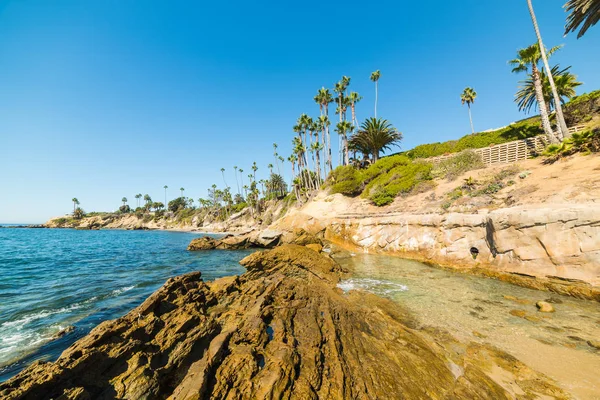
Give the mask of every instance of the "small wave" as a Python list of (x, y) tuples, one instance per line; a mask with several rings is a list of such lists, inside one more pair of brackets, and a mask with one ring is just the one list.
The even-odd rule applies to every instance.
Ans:
[(5, 322), (2, 324), (0, 324), (0, 333), (3, 329), (10, 328), (16, 326), (20, 327), (34, 321), (54, 315), (64, 313), (68, 313), (74, 310), (79, 309), (83, 307), (83, 305), (78, 303), (72, 304), (74, 305), (53, 310), (43, 310), (39, 312), (27, 315), (19, 319), (11, 321)]
[(119, 295), (130, 290), (134, 288), (136, 286), (128, 286), (126, 287), (125, 287), (113, 290), (111, 293), (113, 295)]
[(337, 286), (345, 292), (352, 290), (362, 290), (379, 295), (389, 295), (401, 292), (407, 291), (408, 287), (405, 285), (391, 281), (366, 278), (352, 278), (341, 282)]

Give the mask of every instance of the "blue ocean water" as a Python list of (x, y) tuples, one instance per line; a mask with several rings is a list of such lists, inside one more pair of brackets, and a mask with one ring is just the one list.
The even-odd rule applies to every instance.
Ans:
[[(0, 381), (6, 380), (36, 360), (54, 360), (72, 343), (86, 334), (102, 321), (120, 317), (139, 304), (171, 277), (193, 271), (201, 271), (205, 280), (243, 273), (238, 261), (252, 251), (229, 251), (191, 252), (186, 250), (188, 243), (198, 234), (160, 231), (132, 231), (110, 230), (90, 231), (63, 229), (35, 229), (1, 228), (0, 233)], [(69, 326), (74, 326), (75, 330), (56, 340), (52, 337)]]

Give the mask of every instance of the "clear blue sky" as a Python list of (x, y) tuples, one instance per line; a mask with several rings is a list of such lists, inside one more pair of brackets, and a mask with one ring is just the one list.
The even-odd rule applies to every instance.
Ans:
[[(351, 89), (365, 96), (357, 110), (359, 121), (373, 114), (374, 88), (368, 77), (374, 69), (382, 70), (378, 115), (390, 120), (404, 135), (403, 148), (460, 137), (469, 132), (468, 114), (458, 97), (465, 86), (472, 86), (479, 93), (472, 112), (477, 131), (502, 126), (524, 117), (512, 101), (520, 77), (512, 74), (506, 63), (518, 49), (536, 41), (524, 0), (494, 2), (482, 0), (409, 2), (322, 1), (272, 2), (119, 1), (42, 0), (0, 1), (0, 222), (39, 222), (71, 211), (71, 197), (78, 197), (86, 211), (116, 209), (124, 195), (133, 202), (135, 193), (150, 194), (154, 200), (164, 201), (163, 186), (168, 185), (171, 199), (182, 185), (192, 198), (205, 197), (212, 182), (223, 186), (220, 169), (225, 166), (228, 185), (235, 187), (233, 164), (248, 172), (254, 160), (266, 178), (267, 164), (273, 161), (272, 142), (278, 142), (281, 155), (289, 156), (293, 125), (300, 112), (318, 116), (318, 106), (311, 100), (321, 86), (331, 87), (343, 74), (352, 77)], [(566, 44), (553, 60), (571, 68), (583, 83), (578, 93), (600, 88), (600, 26), (593, 27), (583, 39), (563, 38), (564, 0), (534, 0), (546, 46)], [(286, 179), (291, 165), (285, 163)]]

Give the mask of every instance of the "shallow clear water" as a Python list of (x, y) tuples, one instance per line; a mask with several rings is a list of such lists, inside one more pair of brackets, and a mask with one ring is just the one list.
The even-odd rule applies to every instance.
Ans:
[[(193, 271), (201, 271), (205, 280), (243, 273), (244, 269), (237, 262), (251, 250), (234, 251), (188, 252), (186, 247), (196, 234), (176, 232), (103, 230), (99, 231), (87, 231), (56, 229), (15, 229), (0, 229), (0, 382), (7, 379), (35, 360), (53, 360), (73, 342), (86, 334), (102, 321), (122, 316), (139, 304), (171, 277)], [(75, 330), (58, 339), (51, 338), (69, 326), (74, 326)]]
[[(366, 290), (391, 299), (411, 310), (421, 324), (445, 328), (461, 341), (472, 341), (489, 343), (513, 355), (532, 368), (556, 380), (558, 384), (580, 399), (600, 399), (600, 352), (587, 345), (588, 340), (600, 340), (600, 303), (575, 299), (565, 296), (523, 288), (491, 279), (461, 274), (428, 266), (418, 262), (376, 255), (357, 255), (337, 260), (353, 272), (352, 278), (341, 282), (340, 287), (345, 290), (357, 289)], [(535, 302), (548, 299), (559, 302), (554, 305), (556, 312), (550, 314), (537, 312)]]

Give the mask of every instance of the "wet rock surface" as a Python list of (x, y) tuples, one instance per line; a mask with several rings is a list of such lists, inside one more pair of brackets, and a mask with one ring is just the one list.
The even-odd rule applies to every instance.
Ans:
[(410, 314), (390, 301), (365, 292), (352, 291), (345, 295), (336, 285), (345, 272), (335, 261), (308, 248), (295, 245), (284, 245), (273, 250), (251, 254), (240, 262), (248, 269), (244, 275), (203, 282), (199, 271), (171, 279), (141, 305), (122, 318), (103, 323), (64, 352), (55, 363), (38, 362), (0, 386), (0, 397), (8, 399), (86, 399), (90, 398), (203, 399), (289, 398), (308, 399), (374, 399), (378, 398), (437, 399), (469, 398), (477, 399), (534, 398), (541, 397), (570, 398), (550, 381), (506, 353), (480, 344), (459, 342), (444, 331), (432, 328), (418, 330)]

